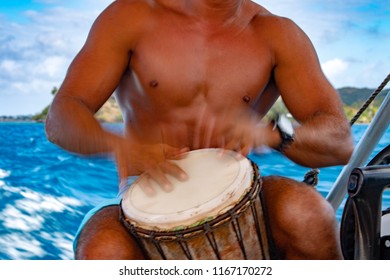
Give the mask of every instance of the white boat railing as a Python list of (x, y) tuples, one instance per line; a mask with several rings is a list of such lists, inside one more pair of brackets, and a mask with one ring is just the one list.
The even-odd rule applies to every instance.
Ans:
[(326, 198), (335, 210), (337, 210), (343, 201), (347, 193), (347, 187), (349, 176), (354, 168), (363, 166), (366, 162), (390, 124), (390, 91), (389, 91), (373, 120), (356, 146), (349, 162), (342, 170)]

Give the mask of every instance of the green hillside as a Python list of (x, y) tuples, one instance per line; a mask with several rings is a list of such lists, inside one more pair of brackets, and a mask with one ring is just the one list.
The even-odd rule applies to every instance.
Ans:
[[(375, 90), (376, 89), (363, 88), (345, 87), (337, 90), (344, 105), (344, 111), (348, 119), (351, 120)], [(379, 108), (387, 93), (390, 89), (385, 89), (380, 93), (366, 110), (362, 114), (357, 121), (357, 123), (369, 123), (375, 115)], [(268, 116), (272, 116), (276, 113), (286, 113), (288, 112), (282, 101), (279, 99), (269, 112)]]
[[(375, 90), (375, 89), (346, 87), (338, 89), (339, 93), (344, 105), (344, 110), (349, 120), (351, 120)], [(371, 104), (358, 119), (357, 123), (369, 123), (375, 115), (384, 99), (389, 89), (385, 89), (379, 94)]]
[[(344, 105), (351, 106), (361, 106), (370, 96), (375, 90), (373, 89), (366, 88), (362, 88), (344, 87), (344, 88), (337, 89), (344, 104)], [(376, 98), (374, 102), (374, 104), (379, 106), (382, 102), (388, 91), (389, 90), (383, 90)]]

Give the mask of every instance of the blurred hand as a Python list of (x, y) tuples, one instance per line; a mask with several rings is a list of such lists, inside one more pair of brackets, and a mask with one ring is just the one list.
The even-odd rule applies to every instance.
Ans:
[(254, 113), (250, 112), (236, 113), (214, 114), (205, 108), (200, 112), (195, 129), (193, 144), (195, 149), (212, 147), (235, 151), (245, 156), (249, 154), (252, 149), (263, 146), (267, 146), (270, 142), (270, 133), (272, 129), (270, 125), (265, 123)]
[(151, 195), (155, 193), (148, 180), (153, 180), (166, 191), (171, 191), (173, 186), (167, 177), (168, 173), (179, 180), (186, 180), (188, 177), (185, 171), (181, 169), (178, 165), (171, 161), (172, 160), (183, 158), (188, 149), (183, 149), (175, 148), (165, 144), (143, 144), (127, 139), (117, 139), (113, 145), (113, 149), (117, 166), (120, 182), (119, 187), (121, 192), (127, 185), (127, 180), (129, 176), (144, 174), (145, 178), (142, 187), (146, 194)]

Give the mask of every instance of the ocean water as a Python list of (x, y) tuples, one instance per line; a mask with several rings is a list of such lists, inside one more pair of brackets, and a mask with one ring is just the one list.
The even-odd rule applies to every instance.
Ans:
[[(73, 259), (72, 245), (73, 237), (85, 213), (91, 208), (109, 198), (115, 197), (117, 193), (117, 184), (118, 180), (115, 165), (112, 159), (99, 157), (83, 157), (69, 153), (48, 142), (44, 132), (44, 125), (39, 123), (0, 123), (0, 259), (34, 260), (39, 259)], [(301, 181), (308, 169), (297, 165), (275, 152), (271, 151), (260, 156), (252, 155), (252, 159), (257, 162), (263, 175), (272, 174), (285, 176)], [(341, 166), (320, 169), (318, 190), (325, 197), (331, 188), (342, 168)], [(389, 144), (390, 136), (390, 129), (388, 129), (373, 153), (373, 156)], [(355, 142), (359, 140), (367, 127), (366, 125), (354, 125), (353, 130)], [(390, 206), (390, 196), (385, 192), (383, 208)], [(107, 125), (107, 129), (121, 130), (122, 126), (119, 124)], [(338, 219), (340, 219), (343, 204), (337, 212)]]

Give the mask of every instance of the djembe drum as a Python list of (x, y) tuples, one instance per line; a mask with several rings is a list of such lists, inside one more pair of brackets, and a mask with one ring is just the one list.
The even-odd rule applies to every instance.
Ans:
[[(174, 185), (173, 191), (165, 192), (153, 181), (142, 175), (133, 183), (123, 197), (121, 204), (121, 220), (126, 227), (137, 240), (147, 258), (154, 259), (270, 259), (266, 225), (262, 206), (261, 191), (261, 178), (256, 164), (244, 157), (234, 152), (217, 149), (204, 149), (189, 152), (183, 159), (175, 161), (188, 175), (189, 179), (183, 182), (172, 177), (168, 178)], [(143, 191), (142, 186), (146, 179), (156, 192), (153, 196), (148, 195)]]

